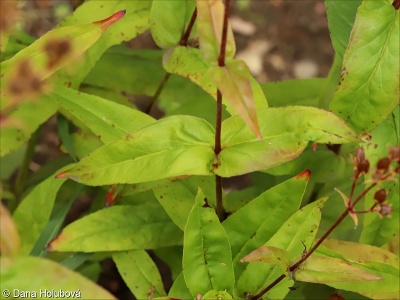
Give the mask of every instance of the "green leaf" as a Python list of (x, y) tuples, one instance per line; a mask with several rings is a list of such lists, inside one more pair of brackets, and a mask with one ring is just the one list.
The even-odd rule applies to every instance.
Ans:
[(194, 1), (189, 1), (185, 0), (183, 1), (153, 1), (152, 4), (150, 14), (150, 27), (152, 36), (156, 44), (161, 48), (169, 48), (177, 45), (181, 39), (186, 29), (196, 5)]
[[(20, 253), (23, 254), (28, 254), (31, 250), (49, 220), (58, 191), (65, 181), (66, 180), (56, 180), (53, 175), (48, 178), (36, 186), (23, 200), (14, 212), (13, 217), (20, 235), (22, 243)], [(71, 167), (71, 165), (62, 168), (61, 171)]]
[(125, 282), (137, 299), (144, 299), (163, 296), (166, 295), (161, 277), (156, 265), (145, 250), (133, 250), (129, 251), (114, 252), (112, 258), (116, 264), (119, 272)]
[(211, 125), (204, 120), (188, 116), (173, 116), (155, 122), (102, 147), (82, 159), (75, 168), (59, 174), (57, 178), (66, 177), (88, 185), (100, 185), (126, 183), (137, 183), (187, 175), (211, 175), (210, 169), (214, 155), (213, 147), (214, 141), (214, 131)]
[(232, 104), (237, 112), (257, 137), (257, 138), (261, 139), (261, 135), (258, 123), (257, 116), (254, 104), (254, 100), (250, 80), (250, 71), (246, 64), (242, 61), (233, 60), (226, 62), (226, 66), (222, 67), (217, 66), (209, 68), (209, 73), (211, 77), (224, 97)]
[[(207, 62), (214, 63), (218, 61), (222, 39), (222, 35), (224, 18), (224, 3), (220, 0), (197, 0), (197, 23), (199, 36), (200, 48), (202, 55)], [(233, 58), (236, 50), (233, 33), (229, 21), (228, 22), (226, 42), (225, 58)]]
[[(180, 75), (187, 78), (200, 87), (216, 100), (217, 88), (215, 84), (208, 73), (209, 67), (208, 63), (205, 62), (198, 49), (179, 46), (174, 48), (173, 48), (166, 51), (163, 58), (163, 66), (167, 72)], [(261, 88), (260, 84), (252, 77), (250, 77), (250, 80), (256, 109), (262, 107), (264, 108), (268, 106), (264, 93)], [(223, 103), (226, 107), (227, 111), (232, 115), (236, 115), (236, 111), (232, 105), (223, 97)]]
[(192, 296), (186, 285), (186, 283), (184, 277), (183, 272), (179, 274), (179, 275), (173, 283), (173, 284), (168, 294), (169, 296), (170, 297), (178, 299), (190, 299), (193, 297)]
[(273, 82), (262, 83), (261, 87), (264, 93), (268, 96), (268, 100), (269, 106), (274, 107), (289, 105), (295, 105), (318, 106), (320, 92), (322, 87), (326, 84), (326, 78), (310, 78), (306, 79), (286, 80), (285, 81)]
[(209, 299), (224, 300), (228, 300), (233, 299), (231, 295), (225, 291), (220, 291), (212, 290), (203, 295), (201, 299), (207, 300)]
[(340, 289), (351, 291), (359, 293), (363, 295), (367, 295), (371, 293), (395, 293), (399, 294), (400, 290), (399, 282), (400, 278), (399, 274), (400, 274), (399, 270), (393, 266), (373, 262), (361, 264), (352, 263), (360, 268), (383, 279), (370, 281), (367, 284), (364, 282), (329, 283), (329, 285), (335, 288)]
[[(34, 101), (25, 101), (19, 104), (16, 110), (6, 115), (12, 123), (7, 125), (1, 126), (0, 131), (0, 155), (1, 157), (17, 149), (27, 141), (38, 128), (44, 122), (57, 111), (57, 103), (48, 96), (44, 96)], [(39, 113), (32, 113), (34, 112), (41, 112)]]
[[(94, 19), (100, 19), (120, 10), (126, 10), (126, 14), (123, 19), (116, 23), (107, 31), (103, 35), (96, 44), (91, 47), (87, 52), (84, 59), (82, 59), (72, 76), (69, 73), (65, 74), (72, 87), (77, 88), (85, 77), (105, 51), (109, 47), (129, 41), (149, 28), (149, 17), (151, 1), (127, 1), (119, 0), (115, 1), (101, 0), (86, 1), (75, 10), (73, 14), (60, 24), (63, 26), (67, 26), (78, 23), (90, 22)], [(106, 74), (108, 74), (112, 68), (107, 70)]]
[(347, 261), (341, 259), (316, 255), (311, 255), (300, 267), (299, 269), (295, 271), (295, 276), (296, 280), (315, 283), (332, 283), (343, 282), (366, 281), (380, 280), (383, 279), (375, 275), (371, 274)]
[(182, 244), (182, 238), (181, 232), (171, 221), (168, 216), (159, 205), (144, 205), (140, 206), (116, 205), (109, 208), (103, 209), (82, 218), (68, 225), (47, 247), (48, 251), (75, 251), (87, 252), (110, 251), (118, 251), (138, 249), (150, 249)]
[[(132, 49), (121, 45), (117, 45), (107, 50), (104, 54), (85, 78), (84, 83), (94, 86), (114, 90), (120, 92), (124, 91), (128, 93), (152, 96), (155, 92), (165, 73), (162, 66), (162, 51), (158, 50), (146, 50)], [(115, 80), (109, 80), (109, 73), (112, 69)], [(167, 82), (166, 89), (171, 82)]]
[[(379, 187), (387, 190), (387, 201), (392, 207), (393, 212), (391, 218), (381, 216), (377, 214), (365, 214), (362, 232), (360, 238), (360, 242), (377, 246), (381, 246), (390, 241), (395, 234), (399, 231), (400, 218), (398, 213), (400, 209), (400, 198), (399, 194), (400, 186), (399, 181), (383, 182)], [(389, 149), (396, 145), (400, 145), (400, 110), (399, 106), (388, 117), (371, 132), (372, 139), (365, 145), (365, 153), (366, 157), (370, 162), (371, 167), (375, 167), (380, 158), (387, 157)], [(370, 209), (375, 202), (373, 199), (374, 192), (366, 194), (364, 205), (364, 209)], [(366, 180), (370, 179), (371, 175), (367, 174)]]
[(66, 87), (58, 86), (53, 92), (53, 96), (58, 102), (60, 106), (93, 131), (101, 139), (103, 143), (109, 143), (130, 133), (141, 127), (154, 122), (154, 119), (146, 114), (134, 109), (131, 109), (125, 106), (93, 95), (87, 94)]
[(176, 225), (183, 230), (186, 225), (188, 216), (193, 206), (195, 198), (200, 187), (206, 196), (209, 203), (213, 206), (215, 206), (215, 179), (212, 177), (196, 176), (192, 176), (187, 178), (163, 185), (159, 185), (153, 189), (154, 194), (159, 202)]
[(174, 280), (176, 280), (179, 275), (181, 274), (182, 270), (182, 263), (183, 247), (181, 246), (173, 246), (169, 247), (159, 248), (152, 251), (157, 255), (158, 259), (159, 258), (166, 264), (167, 264), (171, 272), (172, 278)]
[[(1, 270), (0, 275), (2, 286), (3, 296), (5, 296), (4, 291), (9, 290), (12, 296), (18, 298), (50, 298), (54, 297), (65, 298), (106, 299), (116, 299), (113, 295), (83, 276), (66, 268), (55, 262), (46, 259), (35, 257), (18, 257), (18, 259), (12, 259), (1, 256), (0, 261)], [(28, 280), (26, 279), (27, 274), (40, 274), (40, 276), (35, 276)], [(50, 293), (55, 292), (54, 296)], [(64, 291), (64, 295), (60, 294)]]
[(268, 241), (290, 216), (298, 210), (308, 182), (310, 177), (310, 171), (304, 171), (304, 172), (266, 191), (226, 219), (222, 224), (229, 237), (234, 263), (252, 251), (260, 247)]
[(343, 256), (347, 259), (353, 261), (361, 263), (368, 262), (377, 262), (384, 263), (390, 265), (399, 265), (399, 258), (394, 254), (384, 249), (368, 245), (357, 243), (332, 239), (325, 239), (322, 245), (339, 254)]
[(341, 117), (358, 132), (367, 131), (374, 128), (392, 112), (399, 103), (398, 93), (399, 73), (399, 10), (395, 10), (389, 1), (383, 0), (367, 0), (359, 7), (347, 50), (344, 57), (341, 79), (330, 109)]
[[(359, 263), (349, 260), (350, 263), (355, 266), (362, 269), (367, 272), (375, 275), (381, 278), (381, 280), (375, 281), (369, 281), (367, 285), (365, 282), (355, 282), (331, 283), (327, 283), (328, 285), (333, 287), (339, 289), (356, 292), (361, 294), (366, 295), (370, 293), (376, 293), (378, 294), (400, 292), (399, 278), (400, 274), (399, 269), (394, 266), (383, 263), (377, 262), (367, 262)], [(342, 259), (346, 259), (343, 256), (323, 246), (317, 248), (315, 255), (320, 255)], [(383, 299), (378, 297), (377, 297), (377, 299)]]
[[(265, 245), (275, 247), (284, 250), (288, 253), (289, 259), (296, 262), (304, 251), (309, 248), (316, 235), (321, 216), (321, 208), (328, 198), (323, 198), (304, 207), (291, 216), (272, 237)], [(247, 291), (254, 295), (270, 284), (280, 273), (276, 274), (278, 267), (271, 268), (271, 265), (252, 262), (248, 264), (238, 280), (236, 294), (241, 295)], [(275, 293), (273, 297), (282, 299), (288, 292), (288, 288), (291, 282), (287, 280), (280, 283), (276, 291), (270, 290)], [(272, 298), (272, 294), (267, 293), (266, 296)], [(305, 245), (306, 249), (302, 246)]]
[(324, 3), (325, 3), (328, 21), (329, 31), (331, 37), (332, 43), (336, 53), (342, 58), (343, 58), (346, 49), (349, 41), (351, 31), (353, 27), (354, 22), (356, 15), (357, 9), (361, 4), (363, 0), (343, 1), (333, 1), (325, 0)]
[(295, 158), (304, 150), (310, 140), (319, 143), (339, 144), (359, 141), (357, 137), (353, 131), (339, 118), (330, 112), (311, 107), (293, 106), (288, 107), (260, 109), (257, 112), (263, 140), (259, 141), (242, 120), (238, 116), (234, 116), (224, 121), (222, 125), (222, 150), (219, 155), (219, 160), (214, 172), (223, 177), (229, 177), (244, 174), (249, 172), (271, 168)]
[(227, 234), (220, 223), (214, 210), (208, 204), (203, 192), (199, 190), (193, 207), (189, 215), (185, 230), (184, 239), (183, 266), (183, 272), (186, 283), (193, 297), (199, 294), (203, 295), (212, 289), (232, 293), (235, 281), (233, 270), (231, 250)]
[[(20, 166), (22, 164), (23, 158), (26, 152), (26, 146), (22, 146), (16, 150), (0, 158), (0, 178), (3, 182), (4, 181), (8, 180)], [(3, 187), (3, 193), (4, 191), (4, 185)]]
[[(85, 131), (81, 130), (70, 134), (70, 136), (72, 145), (72, 149), (74, 149), (74, 151), (78, 159), (81, 159), (98, 148), (104, 145), (98, 137), (94, 134), (88, 131)], [(64, 150), (64, 145), (61, 146), (61, 151), (63, 151), (67, 152), (65, 148)]]
[(270, 246), (263, 246), (253, 251), (240, 260), (240, 262), (262, 262), (276, 265), (280, 268), (282, 272), (286, 273), (290, 266), (288, 254), (285, 250)]

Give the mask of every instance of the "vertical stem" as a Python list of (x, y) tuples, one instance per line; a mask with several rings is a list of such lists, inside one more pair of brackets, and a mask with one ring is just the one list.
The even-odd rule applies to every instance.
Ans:
[[(217, 98), (216, 119), (216, 123), (215, 144), (214, 151), (218, 160), (218, 156), (221, 151), (221, 140), (222, 118), (222, 95), (219, 89), (217, 91)], [(225, 0), (225, 7), (223, 25), (222, 36), (219, 55), (218, 62), (219, 67), (225, 67), (225, 55), (227, 39), (228, 22), (229, 14), (229, 10), (230, 0)], [(216, 198), (217, 208), (216, 208), (218, 216), (221, 222), (224, 217), (224, 210), (222, 202), (222, 178), (216, 174)]]
[(190, 36), (191, 31), (193, 27), (197, 17), (197, 9), (196, 7), (192, 15), (191, 20), (190, 20), (187, 28), (184, 34), (181, 39), (180, 44), (180, 45), (185, 46), (187, 46), (187, 43)]
[[(150, 115), (153, 107), (164, 88), (171, 74), (170, 73), (166, 73), (160, 83), (154, 95), (153, 96), (151, 101), (145, 112)], [(187, 28), (182, 37), (179, 43), (182, 46), (187, 46), (187, 43), (191, 33), (193, 27), (197, 17), (197, 8), (195, 8), (192, 15)]]

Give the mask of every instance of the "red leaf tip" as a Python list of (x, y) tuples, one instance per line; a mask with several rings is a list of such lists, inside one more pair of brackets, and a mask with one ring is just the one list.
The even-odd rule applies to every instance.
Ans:
[(110, 27), (112, 25), (123, 17), (126, 13), (126, 9), (122, 10), (121, 10), (115, 13), (109, 17), (102, 20), (96, 21), (92, 23), (96, 24), (100, 24), (102, 27), (103, 31), (104, 31)]
[(296, 179), (302, 179), (304, 178), (305, 180), (309, 180), (309, 179), (311, 175), (311, 171), (307, 169), (308, 170), (305, 170), (296, 176)]
[(65, 171), (61, 172), (55, 176), (56, 179), (65, 178), (69, 177), (68, 176), (67, 174), (68, 172), (69, 171)]

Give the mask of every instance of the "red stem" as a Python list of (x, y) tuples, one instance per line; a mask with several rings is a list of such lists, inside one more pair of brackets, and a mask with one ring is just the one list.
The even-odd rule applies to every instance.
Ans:
[[(222, 120), (222, 93), (218, 88), (217, 93), (217, 97), (216, 120), (216, 126), (215, 141), (214, 152), (219, 160), (218, 156), (221, 151), (221, 142)], [(229, 10), (230, 0), (225, 0), (225, 8), (224, 15), (222, 36), (219, 55), (218, 62), (219, 67), (225, 67), (225, 55), (227, 39), (227, 35), (229, 14)], [(224, 218), (224, 210), (222, 202), (222, 178), (216, 174), (216, 206), (217, 204), (216, 212), (221, 222)]]
[[(314, 252), (329, 235), (343, 220), (347, 215), (349, 211), (353, 209), (353, 208), (371, 189), (377, 185), (377, 183), (373, 183), (358, 196), (353, 203), (350, 203), (350, 207), (346, 208), (346, 209), (329, 229), (325, 233), (309, 251), (302, 258), (289, 268), (289, 271), (292, 272), (294, 271)], [(254, 300), (258, 299), (261, 297), (282, 280), (286, 277), (283, 273), (282, 275), (273, 282), (259, 293), (251, 298)]]
[(180, 45), (185, 46), (187, 46), (187, 43), (191, 33), (193, 27), (197, 17), (197, 9), (196, 7), (193, 13), (187, 28), (184, 34), (181, 39), (180, 44)]

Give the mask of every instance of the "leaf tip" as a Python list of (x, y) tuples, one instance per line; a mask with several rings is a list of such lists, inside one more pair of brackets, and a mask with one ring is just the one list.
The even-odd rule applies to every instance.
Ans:
[(64, 178), (68, 178), (68, 171), (64, 171), (59, 173), (54, 177), (57, 179)]
[(93, 22), (95, 24), (100, 24), (101, 26), (103, 31), (107, 30), (108, 28), (123, 17), (126, 13), (126, 9), (122, 10), (121, 10), (115, 13), (109, 17), (102, 20)]
[(296, 179), (302, 179), (304, 178), (305, 180), (309, 180), (309, 179), (311, 175), (311, 171), (307, 169), (305, 170), (296, 176)]

